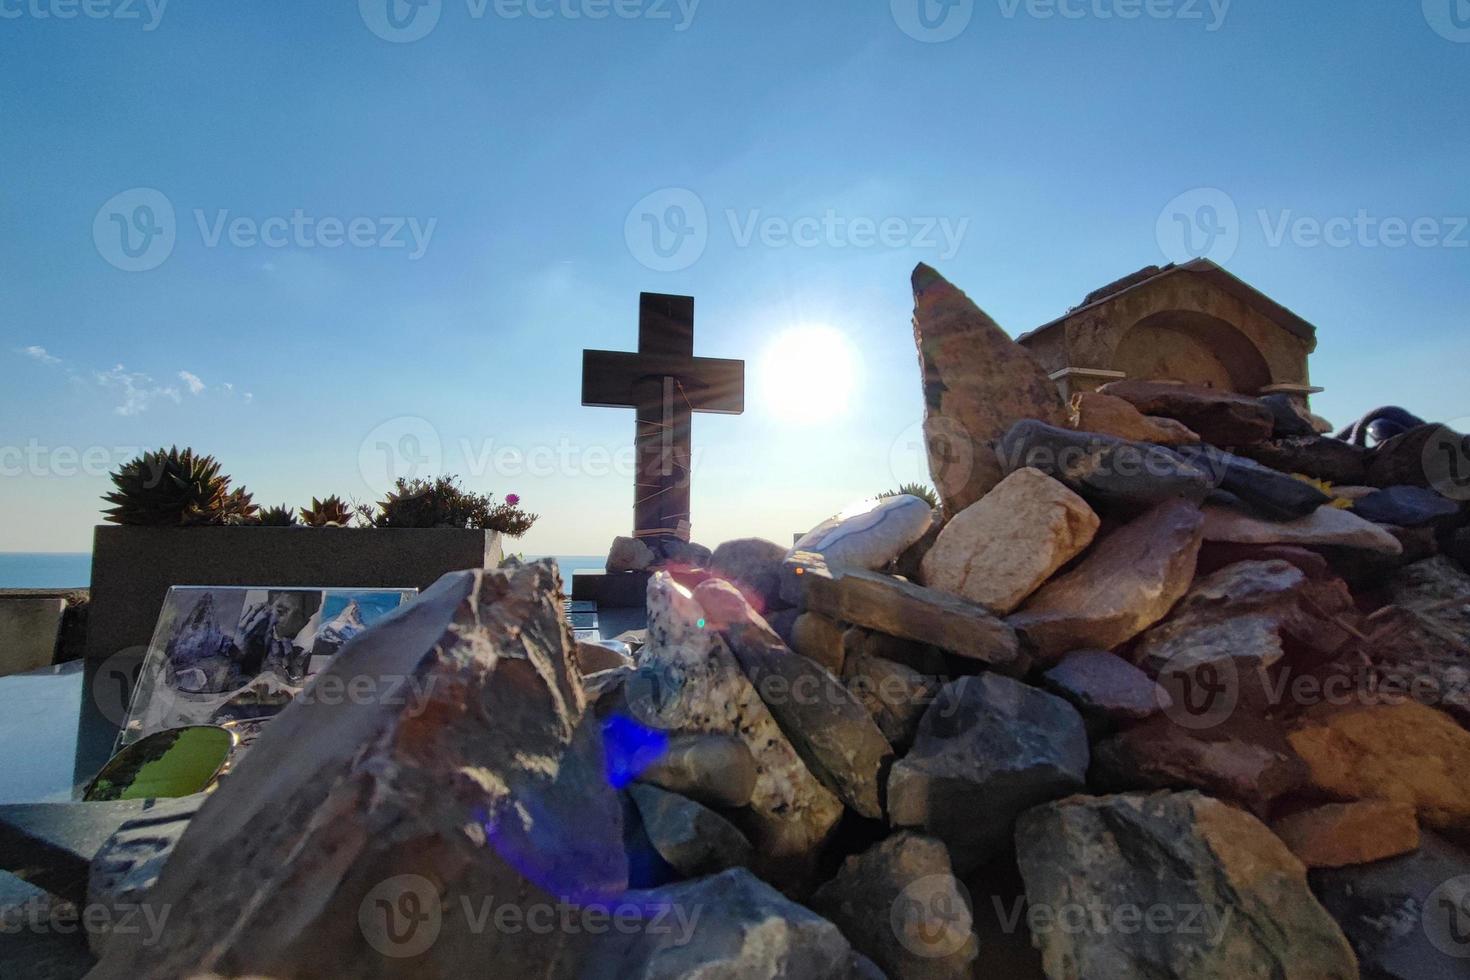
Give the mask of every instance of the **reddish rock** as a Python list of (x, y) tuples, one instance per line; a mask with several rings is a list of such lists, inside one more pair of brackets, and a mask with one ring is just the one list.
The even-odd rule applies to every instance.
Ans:
[(1256, 399), (1221, 390), (1191, 385), (1132, 379), (1110, 383), (1101, 389), (1101, 393), (1126, 400), (1142, 413), (1174, 419), (1199, 435), (1205, 442), (1222, 447), (1242, 446), (1263, 442), (1271, 438), (1275, 427), (1275, 417), (1270, 408)]
[(1308, 868), (1335, 868), (1368, 863), (1412, 852), (1420, 846), (1421, 837), (1415, 809), (1407, 804), (1379, 801), (1361, 801), (1349, 803), (1332, 804), (1293, 814), (1273, 822), (1272, 829)]
[(1071, 426), (1079, 431), (1100, 433), (1128, 440), (1165, 445), (1186, 445), (1200, 442), (1200, 436), (1184, 425), (1172, 419), (1145, 415), (1124, 399), (1098, 392), (1082, 392), (1073, 396), (1071, 404)]

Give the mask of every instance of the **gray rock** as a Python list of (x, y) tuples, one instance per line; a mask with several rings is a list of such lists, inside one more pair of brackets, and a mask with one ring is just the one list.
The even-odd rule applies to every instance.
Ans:
[(638, 773), (638, 780), (684, 796), (712, 807), (728, 808), (743, 807), (750, 803), (755, 790), (758, 774), (755, 760), (747, 744), (734, 735), (674, 735), (656, 761)]
[(683, 541), (677, 538), (666, 537), (658, 540), (656, 544), (658, 564), (681, 566), (687, 568), (706, 568), (713, 557), (710, 549), (697, 543)]
[(644, 829), (652, 846), (665, 861), (682, 875), (689, 878), (718, 873), (729, 868), (749, 866), (753, 850), (744, 835), (722, 816), (691, 799), (645, 784), (633, 784), (628, 791), (638, 809)]
[(820, 524), (797, 541), (791, 552), (806, 552), (821, 555), (829, 565), (872, 570), (880, 569), (895, 560), (929, 531), (933, 520), (933, 510), (924, 499), (910, 495), (898, 495), (877, 500), (854, 511), (847, 511)]
[(1462, 505), (1458, 501), (1449, 499), (1432, 490), (1410, 486), (1398, 486), (1384, 489), (1355, 501), (1352, 508), (1355, 513), (1369, 521), (1406, 527), (1420, 527), (1452, 519), (1462, 514)]
[(1036, 419), (1055, 425), (1065, 425), (1069, 414), (1055, 384), (1029, 351), (1019, 345), (971, 300), (931, 267), (920, 263), (912, 277), (915, 305), (913, 325), (921, 365), (925, 408), (924, 430), (932, 477), (947, 515), (956, 515), (981, 498), (1005, 476), (994, 453), (994, 444), (1013, 424), (1022, 419)]
[(656, 562), (656, 556), (652, 549), (642, 540), (629, 537), (616, 537), (612, 543), (606, 563), (606, 571), (610, 573), (648, 570)]
[(1312, 414), (1291, 397), (1281, 392), (1261, 397), (1260, 401), (1272, 414), (1274, 418), (1273, 436), (1277, 438), (1312, 437), (1317, 435), (1317, 429), (1313, 420)]
[[(882, 818), (880, 779), (893, 751), (867, 710), (838, 679), (820, 665), (789, 650), (759, 617), (746, 605), (743, 616), (733, 617), (724, 612), (722, 628), (731, 651), (784, 733), (813, 774), (858, 814), (875, 819)], [(712, 619), (731, 602), (745, 603), (736, 589), (720, 580), (711, 580), (696, 588), (694, 595)]]
[(781, 567), (788, 550), (778, 544), (758, 538), (749, 538), (725, 542), (716, 548), (709, 564), (710, 571), (740, 588), (760, 613), (764, 615), (783, 607), (780, 597)]
[(907, 665), (875, 656), (857, 654), (847, 658), (843, 679), (846, 686), (867, 709), (883, 734), (896, 751), (903, 752), (912, 744), (924, 713), (944, 683), (936, 676), (925, 675)]
[(1045, 673), (1043, 680), (1047, 687), (1073, 704), (1087, 718), (1116, 722), (1141, 721), (1173, 705), (1170, 696), (1139, 668), (1111, 652), (1082, 650), (1067, 654), (1059, 664)]
[(1330, 502), (1330, 498), (1312, 485), (1246, 458), (1228, 453), (1211, 446), (1179, 446), (1179, 453), (1209, 474), (1214, 485), (1242, 500), (1255, 510), (1268, 517), (1285, 520), (1306, 516)]
[(1172, 449), (1148, 443), (1132, 442), (1105, 435), (1075, 431), (1028, 419), (1013, 426), (1002, 438), (997, 451), (1007, 472), (1012, 473), (1027, 467), (1039, 470), (1098, 505), (1146, 505), (1179, 498), (1199, 502), (1211, 491), (1210, 475)]
[(871, 976), (836, 926), (810, 910), (792, 902), (745, 870), (736, 868), (707, 878), (653, 890), (629, 892), (607, 911), (638, 910), (635, 930), (609, 929), (596, 960), (588, 964), (583, 980), (824, 980), (849, 980)]
[(1005, 677), (989, 673), (960, 679), (944, 687), (924, 715), (912, 750), (892, 767), (888, 785), (889, 818), (893, 826), (919, 828), (947, 843), (957, 870), (968, 872), (1007, 846), (1016, 817), (1029, 807), (1082, 789), (1090, 756), (1083, 720), (1067, 701)]
[(1367, 449), (1329, 437), (1308, 436), (1274, 440), (1236, 448), (1236, 453), (1286, 474), (1299, 473), (1336, 485), (1353, 486), (1362, 484), (1367, 478)]
[(1464, 980), (1470, 955), (1470, 911), (1466, 888), (1470, 883), (1470, 856), (1441, 837), (1425, 832), (1419, 851), (1402, 857), (1351, 867), (1312, 870), (1308, 875), (1316, 897), (1341, 926), (1359, 957), (1364, 977), (1374, 980)]
[(575, 648), (575, 659), (578, 670), (584, 676), (621, 667), (634, 667), (634, 662), (629, 645), (619, 641), (578, 641)]
[(1208, 505), (1203, 508), (1204, 520), (1203, 532), (1205, 541), (1238, 544), (1261, 545), (1287, 544), (1314, 547), (1334, 547), (1367, 551), (1391, 556), (1403, 554), (1404, 547), (1390, 532), (1350, 512), (1333, 507), (1321, 507), (1308, 516), (1289, 521), (1266, 520), (1232, 508)]
[(1264, 825), (1248, 814), (1196, 793), (1071, 798), (1035, 808), (1021, 817), (1016, 830), (1017, 856), (1032, 913), (1033, 935), (1050, 980), (1186, 977), (1196, 980), (1352, 980), (1359, 976), (1356, 959), (1340, 928), (1312, 896), (1304, 867)]
[(1470, 489), (1470, 437), (1442, 425), (1428, 424), (1411, 429), (1376, 446), (1368, 455), (1366, 484), (1379, 487), (1406, 485), (1425, 487), (1464, 496)]
[(979, 949), (964, 888), (954, 876), (947, 851), (942, 841), (909, 832), (899, 832), (865, 852), (848, 858), (839, 873), (812, 896), (811, 907), (837, 925), (859, 951), (867, 955), (893, 980), (968, 980)]
[(1377, 671), (1385, 678), (1427, 695), (1436, 706), (1453, 715), (1461, 724), (1470, 727), (1470, 610), (1470, 575), (1446, 556), (1437, 556), (1391, 572), (1384, 583), (1387, 597), (1397, 609), (1393, 620), (1375, 631), (1379, 639), (1374, 649)]

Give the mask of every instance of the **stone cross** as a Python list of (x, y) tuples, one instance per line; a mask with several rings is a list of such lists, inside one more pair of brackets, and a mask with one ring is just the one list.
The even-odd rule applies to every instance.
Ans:
[(744, 361), (695, 357), (693, 353), (694, 299), (690, 297), (645, 293), (641, 296), (638, 353), (584, 350), (582, 402), (587, 407), (633, 407), (636, 411), (635, 451), (637, 463), (634, 505), (634, 534), (641, 539), (676, 537), (688, 541), (690, 509), (691, 427), (692, 413), (742, 414), (744, 410)]

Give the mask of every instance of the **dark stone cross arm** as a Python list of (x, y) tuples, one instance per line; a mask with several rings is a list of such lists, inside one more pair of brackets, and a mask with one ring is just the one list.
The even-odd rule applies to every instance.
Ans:
[(744, 409), (744, 361), (694, 357), (693, 352), (694, 298), (644, 293), (641, 298), (638, 353), (584, 350), (582, 404), (597, 407), (633, 407), (637, 413), (636, 445), (635, 534), (641, 537), (688, 536), (692, 412), (742, 414)]

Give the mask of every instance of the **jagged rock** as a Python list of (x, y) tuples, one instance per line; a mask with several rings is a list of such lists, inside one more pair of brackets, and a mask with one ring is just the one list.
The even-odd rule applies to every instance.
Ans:
[(380, 691), (382, 696), (328, 701), (300, 698), (281, 711), (190, 823), (148, 897), (160, 907), (184, 909), (154, 943), (120, 932), (111, 935), (95, 978), (169, 978), (209, 973), (282, 977), (472, 975), (491, 962), (508, 975), (577, 976), (592, 940), (587, 934), (476, 929), (460, 909), (493, 894), (501, 904), (575, 907), (624, 890), (628, 876), (618, 799), (605, 779), (602, 741), (571, 664), (572, 636), (562, 614), (563, 591), (554, 561), (448, 574), (415, 601), (357, 636), (313, 681)]
[(842, 813), (842, 804), (810, 771), (719, 635), (701, 624), (706, 611), (685, 588), (664, 573), (656, 573), (648, 585), (649, 639), (640, 659), (640, 665), (625, 687), (628, 706), (635, 720), (651, 728), (680, 734), (711, 733), (739, 736), (750, 751), (757, 765), (757, 782), (744, 818), (735, 820), (757, 848), (759, 871), (785, 881), (799, 877)]
[(1313, 436), (1273, 440), (1252, 445), (1236, 447), (1236, 453), (1281, 472), (1289, 474), (1298, 473), (1336, 485), (1355, 485), (1363, 483), (1367, 477), (1367, 449), (1346, 442), (1328, 437)]
[(1126, 441), (1097, 433), (1078, 432), (1029, 420), (1017, 423), (1003, 436), (997, 452), (1008, 473), (1027, 467), (1037, 469), (1099, 505), (1147, 505), (1178, 498), (1199, 502), (1211, 491), (1210, 477), (1203, 469), (1187, 461), (1175, 450), (1152, 444)]
[(629, 676), (634, 672), (634, 668), (629, 666), (621, 666), (610, 669), (584, 675), (583, 680), (583, 688), (589, 704), (597, 706), (600, 713), (607, 704), (615, 700), (615, 695), (619, 695)]
[(780, 594), (781, 567), (788, 550), (777, 543), (757, 538), (749, 538), (725, 542), (716, 548), (708, 566), (712, 572), (737, 586), (757, 610), (764, 615), (781, 607)]
[(928, 587), (959, 596), (1001, 615), (1011, 612), (1065, 564), (1088, 547), (1101, 522), (1085, 501), (1062, 484), (1029, 467), (1012, 472), (983, 498), (953, 518), (943, 529), (921, 565), (922, 582)]
[(1045, 660), (1054, 662), (1068, 652), (1081, 649), (1115, 649), (1164, 617), (1177, 600), (1184, 595), (1194, 575), (1201, 539), (1201, 515), (1197, 508), (1182, 500), (1162, 504), (1094, 544), (1091, 551), (1074, 569), (1044, 586), (1007, 622), (1026, 636)]
[(1252, 509), (1272, 519), (1287, 520), (1306, 516), (1330, 502), (1330, 498), (1312, 485), (1241, 456), (1234, 455), (1212, 447), (1203, 445), (1192, 447), (1180, 447), (1179, 453), (1209, 474), (1214, 485), (1246, 502)]
[(1043, 679), (1047, 687), (1073, 704), (1086, 719), (1114, 722), (1131, 722), (1143, 720), (1173, 705), (1169, 694), (1137, 667), (1111, 652), (1082, 650), (1067, 654), (1059, 664), (1046, 672)]
[(869, 712), (887, 740), (898, 753), (906, 751), (915, 738), (922, 715), (943, 684), (938, 677), (925, 675), (907, 665), (875, 656), (857, 654), (847, 658), (843, 677), (844, 683)]
[(933, 510), (926, 501), (911, 495), (899, 495), (874, 501), (859, 510), (845, 512), (822, 523), (798, 540), (792, 552), (807, 552), (821, 555), (829, 565), (875, 570), (886, 566), (927, 533), (933, 520)]
[[(894, 753), (867, 710), (838, 679), (814, 661), (791, 652), (748, 605), (741, 616), (725, 615), (724, 635), (738, 663), (809, 770), (852, 809), (868, 818), (881, 819), (880, 777)], [(708, 612), (733, 600), (743, 604), (743, 599), (735, 588), (717, 579), (698, 587), (693, 596)]]
[(1256, 718), (1229, 718), (1199, 730), (1182, 727), (1169, 717), (1160, 716), (1095, 745), (1091, 778), (1096, 786), (1109, 791), (1168, 789), (1175, 790), (1196, 789), (1237, 804), (1264, 818), (1276, 800), (1303, 787), (1306, 782), (1306, 768), (1276, 724)]
[(799, 552), (788, 558), (783, 588), (790, 599), (806, 611), (817, 612), (840, 621), (896, 637), (931, 644), (956, 655), (988, 664), (991, 668), (1007, 672), (1024, 672), (1026, 665), (1014, 630), (980, 607), (936, 590), (923, 588), (887, 575), (855, 569), (830, 567), (817, 556)]
[(1283, 393), (1275, 393), (1258, 399), (1271, 412), (1274, 418), (1273, 435), (1278, 438), (1311, 437), (1317, 435), (1318, 430), (1312, 414), (1293, 398)]
[(969, 871), (1007, 846), (1016, 816), (1029, 807), (1082, 789), (1090, 756), (1083, 720), (1066, 701), (1009, 678), (989, 673), (960, 679), (945, 686), (924, 715), (911, 752), (893, 765), (888, 784), (889, 818), (893, 826), (919, 828), (945, 842), (958, 871)]
[(1428, 424), (1411, 429), (1376, 446), (1368, 455), (1366, 484), (1383, 488), (1404, 485), (1427, 487), (1454, 494), (1462, 499), (1470, 495), (1470, 438), (1442, 425)]
[(1347, 511), (1332, 507), (1321, 507), (1309, 516), (1290, 521), (1271, 521), (1255, 517), (1232, 508), (1207, 505), (1203, 508), (1204, 520), (1203, 532), (1205, 541), (1244, 544), (1280, 544), (1358, 549), (1389, 555), (1402, 555), (1403, 545), (1389, 532)]
[(792, 626), (790, 647), (796, 652), (816, 662), (835, 675), (841, 675), (845, 658), (844, 627), (832, 619), (814, 612), (803, 612), (797, 617)]
[(758, 773), (755, 759), (746, 743), (735, 735), (683, 735), (671, 737), (655, 762), (638, 772), (637, 779), (712, 807), (731, 808), (743, 807), (750, 803), (756, 788)]
[(1228, 566), (1244, 562), (1286, 561), (1301, 570), (1309, 579), (1317, 580), (1334, 578), (1333, 569), (1328, 560), (1319, 553), (1299, 546), (1283, 545), (1244, 545), (1214, 542), (1207, 542), (1201, 549), (1197, 569), (1197, 576), (1210, 575)]
[(1397, 486), (1383, 489), (1355, 501), (1352, 509), (1359, 516), (1372, 522), (1409, 527), (1420, 527), (1454, 518), (1462, 513), (1461, 503), (1446, 498), (1435, 491), (1413, 486)]
[(1415, 809), (1407, 804), (1378, 801), (1361, 801), (1344, 804), (1329, 804), (1283, 817), (1272, 824), (1272, 829), (1307, 868), (1333, 868), (1373, 862), (1412, 852), (1420, 846), (1421, 838)]
[(652, 549), (643, 540), (627, 537), (616, 537), (613, 542), (606, 563), (606, 571), (610, 573), (648, 570), (657, 561), (657, 557)]
[(851, 625), (844, 634), (844, 647), (846, 660), (861, 656), (875, 657), (896, 662), (911, 668), (923, 674), (936, 676), (949, 673), (949, 664), (945, 654), (938, 648), (919, 641), (901, 638)]
[(1399, 689), (1415, 692), (1415, 698), (1432, 703), (1453, 716), (1464, 725), (1470, 725), (1470, 575), (1445, 556), (1437, 556), (1391, 572), (1384, 582), (1386, 597), (1396, 608), (1394, 617), (1376, 630), (1379, 640), (1372, 648), (1379, 674), (1402, 685)]
[(589, 964), (582, 980), (688, 980), (705, 977), (723, 980), (851, 980), (872, 976), (835, 925), (788, 899), (744, 869), (736, 868), (705, 878), (652, 890), (630, 892), (609, 910), (641, 909), (635, 928), (608, 929), (595, 962)]
[(1073, 396), (1071, 404), (1071, 427), (1084, 432), (1099, 433), (1130, 441), (1172, 446), (1200, 443), (1200, 437), (1186, 426), (1172, 419), (1144, 415), (1126, 400), (1097, 392), (1082, 392)]
[(958, 515), (996, 485), (1004, 474), (994, 452), (994, 443), (1019, 419), (1037, 419), (1053, 425), (1066, 425), (1068, 414), (1057, 388), (1029, 351), (1014, 342), (996, 323), (934, 269), (921, 263), (912, 274), (915, 303), (913, 326), (923, 377), (925, 412), (924, 428), (931, 472), (947, 515)]
[[(1258, 820), (1221, 802), (1192, 792), (1069, 798), (1035, 808), (1022, 817), (1015, 832), (1018, 858), (1031, 908), (1050, 912), (1047, 928), (1032, 930), (1050, 980), (1187, 977), (1193, 980), (1356, 980), (1357, 961), (1340, 928), (1311, 895), (1303, 865)], [(1088, 910), (1081, 929), (1063, 913), (1072, 909)]]
[(645, 784), (635, 784), (627, 790), (638, 809), (644, 829), (652, 846), (667, 863), (685, 877), (691, 878), (720, 872), (733, 867), (745, 867), (751, 863), (752, 849), (744, 835), (722, 816), (691, 799)]
[(1276, 423), (1273, 411), (1256, 399), (1212, 388), (1163, 382), (1131, 379), (1109, 383), (1100, 389), (1102, 393), (1126, 400), (1145, 415), (1163, 416), (1178, 421), (1200, 436), (1203, 441), (1218, 446), (1243, 446), (1271, 439)]
[(933, 838), (902, 831), (882, 841), (864, 853), (849, 857), (837, 875), (812, 895), (812, 908), (838, 926), (859, 951), (871, 958), (891, 980), (968, 980), (979, 950), (963, 886), (955, 879), (945, 844)]
[(1434, 834), (1425, 833), (1419, 851), (1400, 857), (1352, 867), (1314, 870), (1308, 875), (1315, 895), (1340, 924), (1360, 959), (1363, 977), (1373, 980), (1464, 980), (1470, 951), (1470, 897), (1463, 886), (1470, 884), (1470, 860), (1465, 853)]
[(711, 549), (697, 543), (684, 541), (674, 537), (664, 537), (656, 540), (657, 564), (684, 569), (707, 569), (712, 557)]
[(1442, 712), (1412, 701), (1388, 704), (1364, 704), (1345, 707), (1325, 705), (1313, 709), (1289, 738), (1293, 747), (1308, 765), (1311, 784), (1331, 797), (1342, 800), (1383, 800), (1414, 805), (1422, 822), (1433, 828), (1451, 831), (1470, 831), (1470, 734)]
[(622, 667), (631, 667), (635, 665), (627, 644), (616, 641), (603, 641), (597, 642), (577, 641), (574, 651), (575, 664), (580, 673), (585, 676)]

